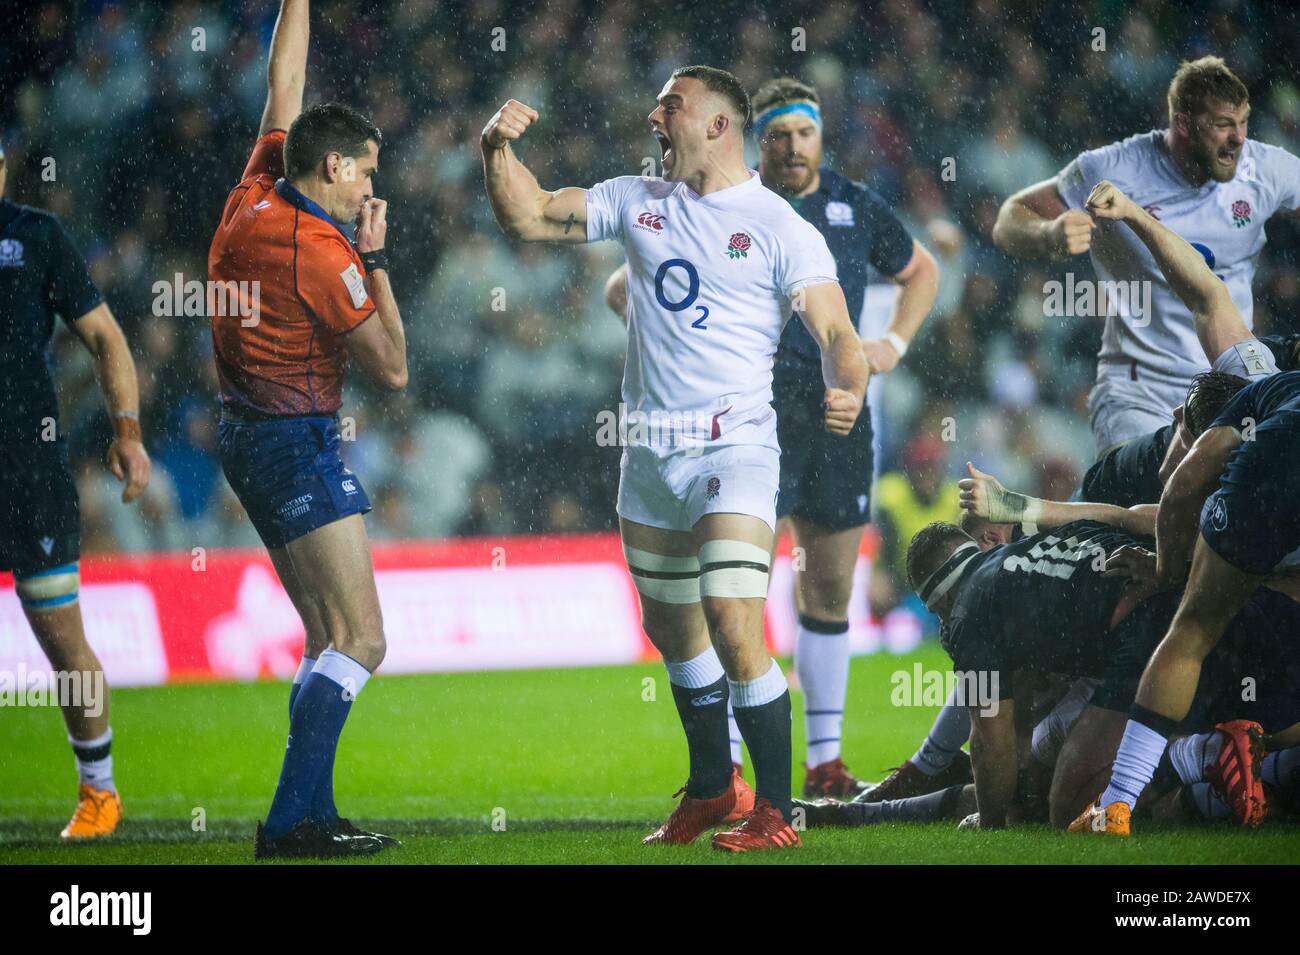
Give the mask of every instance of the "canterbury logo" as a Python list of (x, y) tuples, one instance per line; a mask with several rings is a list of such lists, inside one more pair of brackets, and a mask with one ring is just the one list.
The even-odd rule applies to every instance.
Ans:
[(691, 704), (696, 707), (705, 706), (721, 702), (723, 695), (722, 690), (717, 690), (691, 700)]
[(639, 224), (655, 231), (661, 231), (664, 227), (665, 216), (647, 212), (643, 212), (636, 217)]

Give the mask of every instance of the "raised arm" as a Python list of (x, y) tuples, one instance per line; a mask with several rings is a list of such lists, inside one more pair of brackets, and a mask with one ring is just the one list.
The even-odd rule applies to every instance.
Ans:
[(1068, 207), (1060, 197), (1055, 179), (1049, 179), (1015, 193), (1002, 204), (992, 232), (993, 241), (998, 248), (1015, 257), (1029, 259), (1062, 259), (1089, 251), (1095, 223), (1087, 213)]
[(302, 111), (309, 36), (309, 0), (283, 0), (273, 35), (267, 69), (268, 95), (259, 130), (259, 137), (272, 129), (287, 129)]
[(1149, 249), (1172, 289), (1192, 313), (1198, 337), (1208, 360), (1212, 363), (1229, 348), (1254, 337), (1232, 300), (1225, 284), (1212, 271), (1201, 254), (1186, 241), (1141, 208), (1112, 183), (1104, 180), (1095, 186), (1087, 200), (1088, 211), (1097, 218), (1120, 221), (1126, 224)]
[(842, 288), (837, 282), (824, 282), (799, 288), (794, 295), (794, 307), (820, 349), (825, 387), (825, 428), (833, 434), (846, 435), (851, 431), (862, 409), (869, 373), (861, 342), (851, 321)]
[(995, 523), (1031, 525), (1041, 531), (1078, 520), (1090, 520), (1114, 526), (1136, 536), (1153, 536), (1156, 528), (1156, 504), (1147, 504), (1126, 508), (1106, 503), (1049, 501), (1009, 490), (995, 477), (981, 471), (967, 462), (968, 477), (959, 481), (960, 507), (985, 520)]
[(568, 187), (551, 192), (541, 189), (535, 177), (514, 154), (509, 142), (519, 139), (530, 124), (539, 118), (537, 111), (512, 98), (489, 120), (482, 133), (481, 142), (487, 194), (496, 219), (508, 237), (526, 241), (586, 242), (586, 195), (584, 189)]

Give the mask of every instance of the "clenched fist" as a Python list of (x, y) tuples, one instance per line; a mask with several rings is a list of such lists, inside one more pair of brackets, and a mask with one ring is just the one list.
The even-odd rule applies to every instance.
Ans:
[(1080, 210), (1070, 209), (1058, 216), (1049, 226), (1049, 234), (1055, 254), (1060, 257), (1067, 257), (1084, 253), (1090, 249), (1092, 231), (1096, 226), (1092, 218), (1086, 213)]
[(489, 121), (482, 132), (482, 142), (487, 148), (498, 149), (503, 148), (511, 141), (519, 139), (530, 124), (539, 118), (538, 112), (530, 107), (514, 99), (509, 99)]
[(1129, 218), (1138, 211), (1137, 205), (1111, 182), (1103, 180), (1094, 187), (1087, 198), (1086, 205), (1088, 212), (1093, 216), (1100, 219), (1123, 220)]
[(856, 394), (842, 389), (829, 388), (825, 391), (823, 405), (825, 413), (825, 427), (828, 432), (844, 437), (850, 433), (860, 413), (862, 403)]

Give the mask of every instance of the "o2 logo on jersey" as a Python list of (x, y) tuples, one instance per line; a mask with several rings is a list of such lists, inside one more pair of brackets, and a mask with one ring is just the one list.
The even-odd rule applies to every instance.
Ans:
[[(698, 271), (694, 265), (685, 259), (667, 259), (658, 267), (655, 277), (655, 296), (658, 303), (667, 311), (678, 312), (690, 308), (698, 298), (700, 284)], [(665, 290), (665, 280), (672, 269), (681, 269), (685, 271), (687, 279), (687, 292), (683, 298), (675, 302), (669, 299)], [(700, 316), (691, 324), (692, 328), (707, 330), (705, 323), (710, 310), (704, 305), (696, 305)]]
[(1210, 248), (1201, 243), (1191, 242), (1192, 247), (1201, 254), (1204, 259), (1211, 270), (1215, 268), (1215, 258), (1214, 254)]

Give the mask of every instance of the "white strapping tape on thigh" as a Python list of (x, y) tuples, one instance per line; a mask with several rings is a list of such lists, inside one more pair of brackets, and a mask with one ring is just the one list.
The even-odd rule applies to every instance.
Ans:
[(670, 557), (634, 548), (624, 544), (624, 555), (638, 592), (645, 597), (667, 604), (687, 604), (700, 602), (700, 563), (696, 557)]
[(770, 555), (768, 551), (755, 545), (735, 540), (711, 540), (703, 544), (699, 553), (700, 566), (700, 592), (702, 596), (744, 598), (767, 597)]
[(22, 605), (29, 610), (51, 610), (77, 601), (79, 594), (79, 562), (74, 562), (34, 574), (21, 576), (15, 575), (15, 589)]

